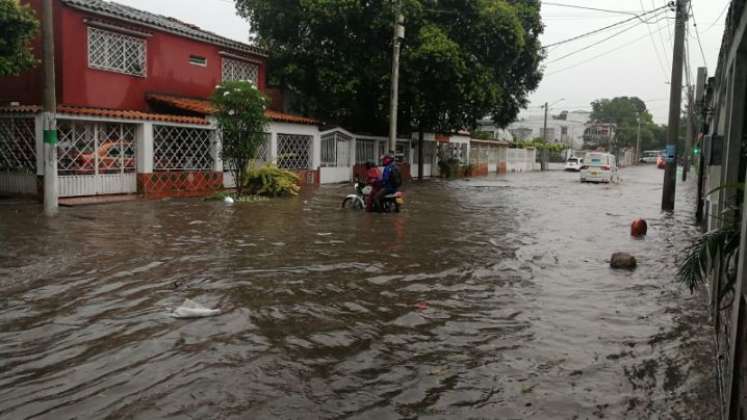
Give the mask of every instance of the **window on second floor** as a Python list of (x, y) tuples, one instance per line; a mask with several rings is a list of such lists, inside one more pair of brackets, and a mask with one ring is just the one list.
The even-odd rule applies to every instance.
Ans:
[(189, 60), (190, 64), (199, 66), (204, 67), (208, 66), (207, 65), (207, 58), (202, 56), (192, 55), (191, 54)]
[(146, 41), (140, 38), (115, 32), (92, 27), (88, 27), (88, 63), (91, 68), (144, 77), (146, 76)]
[(231, 81), (242, 80), (251, 82), (258, 87), (259, 65), (252, 63), (224, 57), (222, 64), (222, 81)]

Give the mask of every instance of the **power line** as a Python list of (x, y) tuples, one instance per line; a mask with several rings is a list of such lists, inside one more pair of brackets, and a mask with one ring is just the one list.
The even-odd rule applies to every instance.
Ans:
[[(667, 74), (666, 68), (663, 63), (659, 50), (657, 46), (650, 26), (647, 25), (647, 29), (650, 38), (652, 42), (657, 60), (664, 76), (666, 82), (670, 79)], [(639, 0), (642, 12), (646, 10), (643, 4), (643, 0)]]
[(596, 30), (578, 35), (571, 38), (543, 46), (543, 49), (546, 49), (571, 42), (580, 39), (590, 36), (621, 25), (625, 24), (634, 20), (639, 20), (643, 21), (642, 17), (653, 13), (657, 13), (664, 8), (660, 7), (659, 8), (646, 12), (640, 15), (636, 15), (630, 18), (626, 19)]
[(633, 25), (619, 31), (605, 38), (584, 47), (554, 59), (547, 62), (548, 64), (559, 61), (566, 58), (585, 51), (591, 48), (601, 44), (624, 33), (641, 25), (642, 23), (637, 22)]
[(544, 6), (554, 6), (585, 10), (602, 12), (616, 14), (620, 14), (638, 16), (638, 14), (630, 11), (626, 11), (616, 10), (597, 8), (575, 5), (566, 4), (551, 2), (543, 1), (542, 4)]
[[(588, 63), (597, 59), (613, 53), (618, 52), (622, 48), (628, 47), (641, 40), (647, 37), (647, 35), (643, 36), (635, 39), (627, 43), (611, 49), (603, 53), (593, 57), (589, 58), (589, 59), (575, 64), (544, 75), (545, 77), (560, 73), (580, 66)], [(654, 33), (658, 33), (664, 31), (664, 28), (660, 28)]]
[(709, 26), (703, 33), (707, 32), (711, 29), (717, 24), (721, 21), (721, 19), (728, 9), (731, 3), (731, 1), (727, 1), (723, 9), (719, 15)]
[(705, 67), (708, 67), (706, 57), (703, 49), (699, 31), (697, 23), (694, 14), (694, 10), (692, 6), (693, 1), (691, 0), (689, 3), (690, 13), (692, 17), (693, 21), (693, 26), (695, 30), (696, 36), (697, 41), (703, 62)]

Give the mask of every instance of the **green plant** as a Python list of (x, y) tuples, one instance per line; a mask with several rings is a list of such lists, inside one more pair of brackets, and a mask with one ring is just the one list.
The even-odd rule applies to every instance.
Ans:
[[(687, 249), (685, 258), (679, 266), (677, 278), (692, 291), (704, 284), (708, 275), (715, 274), (718, 278), (727, 280), (719, 283), (718, 298), (719, 305), (725, 296), (734, 290), (736, 279), (736, 268), (738, 252), (740, 248), (741, 238), (740, 228), (737, 222), (740, 218), (741, 209), (730, 205), (719, 217), (722, 222), (722, 227), (706, 233), (694, 241), (692, 245)], [(743, 182), (722, 185), (707, 193), (707, 195), (726, 189), (732, 189), (742, 192), (745, 186)]]
[(36, 65), (38, 61), (33, 54), (30, 45), (33, 38), (37, 35), (39, 23), (32, 8), (27, 5), (20, 5), (17, 0), (0, 0), (0, 37), (0, 76), (8, 76), (20, 74)]
[(246, 173), (250, 163), (257, 159), (258, 152), (266, 137), (265, 128), (268, 122), (265, 112), (268, 101), (260, 91), (251, 82), (241, 81), (226, 81), (217, 87), (211, 98), (212, 102), (216, 109), (215, 116), (222, 134), (222, 148), (221, 155), (227, 167), (236, 181), (237, 196), (242, 196), (244, 192), (243, 188), (246, 183)]
[(257, 168), (253, 166), (246, 171), (246, 186), (250, 194), (265, 196), (296, 196), (300, 190), (299, 183), (300, 179), (298, 175), (292, 172), (281, 169), (274, 165), (269, 164)]

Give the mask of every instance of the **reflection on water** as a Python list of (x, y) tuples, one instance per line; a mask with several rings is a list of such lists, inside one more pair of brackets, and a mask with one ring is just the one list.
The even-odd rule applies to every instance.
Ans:
[[(625, 170), (623, 186), (581, 185), (576, 175), (557, 172), (409, 185), (406, 211), (398, 215), (371, 215), (339, 210), (339, 202), (350, 186), (323, 187), (297, 198), (226, 207), (221, 203), (176, 200), (66, 209), (54, 221), (38, 216), (39, 208), (29, 203), (0, 200), (0, 418), (417, 418), (713, 418), (716, 408), (704, 298), (690, 295), (673, 283), (674, 259), (695, 231), (688, 226), (692, 191), (680, 187), (680, 209), (674, 217), (659, 214), (661, 173), (650, 167)], [(168, 316), (187, 297), (225, 312), (214, 318), (179, 320)], [(640, 257), (640, 268), (634, 273), (609, 271), (606, 260), (613, 251), (629, 251)], [(649, 220), (649, 237), (641, 242), (628, 238), (629, 221), (641, 215)]]

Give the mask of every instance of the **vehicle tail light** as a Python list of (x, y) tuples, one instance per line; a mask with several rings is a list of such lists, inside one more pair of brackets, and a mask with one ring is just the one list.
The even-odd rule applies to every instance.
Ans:
[(608, 171), (610, 170), (610, 166), (609, 165), (605, 165), (601, 166), (601, 168), (603, 171)]

